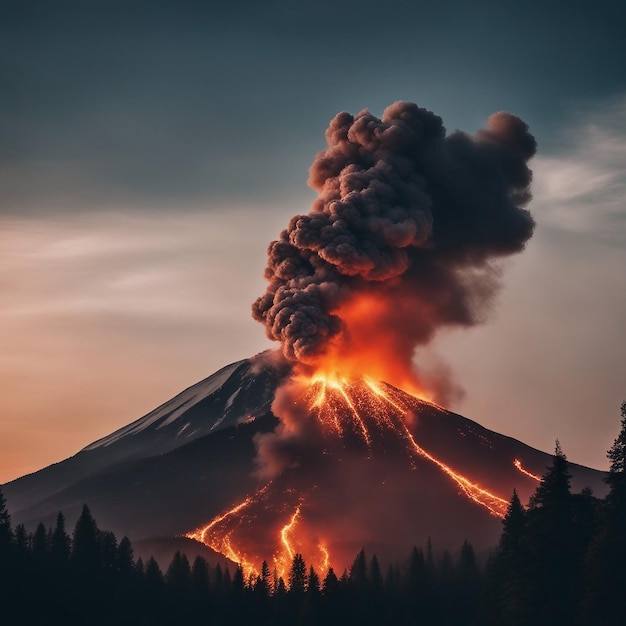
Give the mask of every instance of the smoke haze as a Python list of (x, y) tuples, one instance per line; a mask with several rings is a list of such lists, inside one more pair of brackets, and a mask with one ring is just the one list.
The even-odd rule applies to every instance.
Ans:
[[(412, 362), (416, 347), (429, 343), (437, 330), (445, 326), (470, 326), (482, 320), (497, 288), (499, 274), (489, 261), (522, 251), (534, 228), (534, 220), (524, 207), (530, 198), (531, 172), (527, 165), (537, 146), (524, 121), (503, 111), (490, 116), (487, 127), (473, 136), (458, 131), (447, 135), (440, 117), (410, 102), (397, 102), (385, 109), (381, 120), (365, 110), (354, 116), (344, 112), (335, 116), (326, 132), (328, 148), (318, 155), (310, 169), (309, 185), (319, 193), (308, 215), (296, 215), (268, 250), (267, 291), (253, 305), (253, 317), (265, 324), (268, 337), (281, 342), (284, 356), (293, 362), (313, 366), (330, 355), (342, 362), (357, 354), (369, 363), (394, 360), (397, 374), (388, 375), (386, 379), (399, 384), (404, 376), (424, 385)], [(440, 376), (443, 389), (450, 386)]]

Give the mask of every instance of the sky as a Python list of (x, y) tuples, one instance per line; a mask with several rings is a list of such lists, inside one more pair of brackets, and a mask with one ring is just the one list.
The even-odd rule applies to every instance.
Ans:
[(532, 212), (538, 226), (524, 252), (501, 263), (502, 287), (491, 312), (479, 328), (445, 331), (415, 357), (421, 367), (447, 368), (465, 392), (450, 408), (485, 426), (549, 452), (558, 438), (569, 460), (606, 470), (606, 451), (619, 431), (619, 404), (626, 399), (626, 71), (626, 5), (616, 1), (477, 2), (341, 1), (194, 2), (190, 0), (68, 1), (0, 0), (0, 244), (0, 484), (68, 457), (91, 442), (132, 421), (219, 368), (272, 346), (250, 314), (250, 304), (263, 292), (266, 249), (295, 213), (306, 213), (316, 195), (306, 184), (310, 163), (325, 146), (324, 130), (336, 112), (368, 110), (377, 115), (396, 100), (410, 100), (442, 117), (448, 131), (476, 132), (493, 112), (504, 110), (523, 118), (538, 141), (538, 152), (530, 164), (534, 174)]

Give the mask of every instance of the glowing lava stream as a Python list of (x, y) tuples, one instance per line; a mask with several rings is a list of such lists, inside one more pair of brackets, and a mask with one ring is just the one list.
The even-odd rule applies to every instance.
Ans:
[(541, 481), (541, 477), (527, 470), (523, 467), (521, 462), (519, 459), (515, 459), (513, 463), (516, 468), (522, 473), (527, 476), (539, 482)]
[[(326, 437), (353, 437), (362, 440), (371, 455), (379, 436), (402, 440), (408, 452), (432, 463), (456, 483), (462, 493), (473, 502), (487, 509), (492, 515), (502, 518), (508, 509), (508, 501), (492, 493), (460, 474), (428, 452), (417, 443), (407, 424), (407, 418), (412, 409), (403, 396), (394, 397), (393, 387), (387, 390), (367, 378), (353, 383), (337, 378), (318, 376), (311, 379), (297, 379), (294, 383), (302, 391), (297, 401), (308, 407), (308, 411), (321, 425)], [(284, 492), (279, 501), (268, 499), (271, 481), (255, 493), (212, 520), (209, 524), (185, 535), (203, 543), (241, 565), (246, 574), (257, 574), (262, 560), (272, 560), (279, 576), (285, 576), (296, 553), (301, 553), (324, 574), (333, 560), (324, 542), (306, 535), (306, 527), (307, 503), (306, 493), (298, 493), (291, 489)], [(253, 504), (265, 511), (268, 506), (277, 511), (280, 518), (290, 511), (284, 522), (275, 526), (272, 554), (263, 555), (261, 547), (256, 548), (257, 554), (252, 555), (233, 545), (234, 533), (252, 534), (258, 531), (260, 520), (246, 510)], [(526, 474), (520, 464), (515, 466)]]
[[(454, 471), (448, 466), (431, 455), (418, 445), (404, 421), (401, 421), (404, 432), (415, 452), (433, 463), (451, 477), (469, 498), (478, 504), (486, 508), (494, 515), (500, 517), (504, 517), (508, 507), (508, 501), (493, 494), (468, 480), (468, 479)], [(389, 396), (372, 382), (366, 379), (366, 383), (374, 393), (382, 397), (395, 408), (402, 413), (406, 413), (404, 409), (393, 401)]]
[[(222, 554), (229, 559), (241, 565), (245, 572), (252, 572), (256, 573), (258, 569), (255, 565), (247, 560), (244, 554), (235, 550), (232, 546), (230, 540), (230, 532), (217, 539), (210, 533), (213, 528), (228, 518), (238, 513), (254, 501), (254, 497), (248, 497), (242, 502), (233, 507), (224, 513), (216, 517), (207, 525), (185, 535), (187, 537), (198, 541), (207, 545), (217, 552)], [(270, 485), (268, 483), (259, 493), (265, 490)]]
[[(219, 526), (234, 516), (245, 515), (244, 509), (259, 500), (271, 485), (271, 480), (254, 495), (247, 498), (227, 511), (214, 518), (209, 524), (184, 535), (203, 543), (241, 566), (246, 575), (260, 575), (260, 563), (253, 562), (243, 550), (233, 547), (231, 540), (232, 530), (220, 533)], [(301, 504), (298, 505), (287, 523), (279, 531), (281, 545), (272, 558), (275, 570), (279, 576), (285, 577), (297, 551), (294, 547), (290, 536), (297, 526), (301, 513)], [(322, 556), (316, 564), (321, 572), (326, 572), (330, 565), (330, 555), (326, 546), (322, 543), (318, 543), (316, 547)]]

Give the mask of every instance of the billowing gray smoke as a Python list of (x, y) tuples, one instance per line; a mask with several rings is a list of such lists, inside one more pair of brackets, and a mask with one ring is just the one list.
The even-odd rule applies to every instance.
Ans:
[(402, 358), (410, 360), (416, 346), (428, 342), (442, 325), (469, 325), (476, 323), (494, 290), (494, 275), (489, 260), (521, 251), (533, 232), (534, 220), (523, 207), (530, 199), (531, 172), (527, 165), (537, 146), (524, 121), (503, 111), (490, 116), (487, 128), (472, 136), (458, 131), (447, 136), (440, 117), (410, 102), (397, 102), (386, 109), (381, 120), (364, 110), (356, 116), (341, 112), (332, 121), (326, 133), (328, 149), (320, 153), (311, 167), (309, 184), (320, 193), (309, 214), (293, 216), (287, 229), (268, 247), (267, 290), (253, 305), (253, 317), (265, 324), (269, 338), (281, 341), (286, 358), (309, 364), (324, 354), (330, 341), (350, 343), (359, 331), (350, 327), (340, 309), (358, 295), (371, 294), (385, 309), (374, 321)]

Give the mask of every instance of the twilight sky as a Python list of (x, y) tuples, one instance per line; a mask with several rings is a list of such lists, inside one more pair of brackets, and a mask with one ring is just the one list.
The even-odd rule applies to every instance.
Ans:
[(224, 365), (270, 347), (262, 326), (251, 319), (250, 304), (264, 289), (265, 248), (295, 213), (307, 212), (315, 194), (306, 186), (308, 166), (324, 144), (324, 130), (335, 112), (368, 109), (378, 115), (395, 100), (411, 100), (441, 116), (448, 131), (476, 132), (492, 113), (503, 109), (523, 118), (538, 141), (531, 209), (538, 227), (525, 252), (503, 263), (503, 288), (485, 325), (471, 330), (445, 332), (417, 360), (432, 367), (448, 367), (466, 393), (452, 408), (490, 428), (550, 452), (557, 436), (570, 460), (606, 469), (606, 451), (619, 430), (619, 403), (626, 398), (626, 58), (626, 4), (615, 1), (548, 0), (540, 3), (387, 0), (230, 2), (178, 0), (75, 1), (0, 0), (0, 253), (0, 483), (68, 457), (92, 441), (133, 420)]

